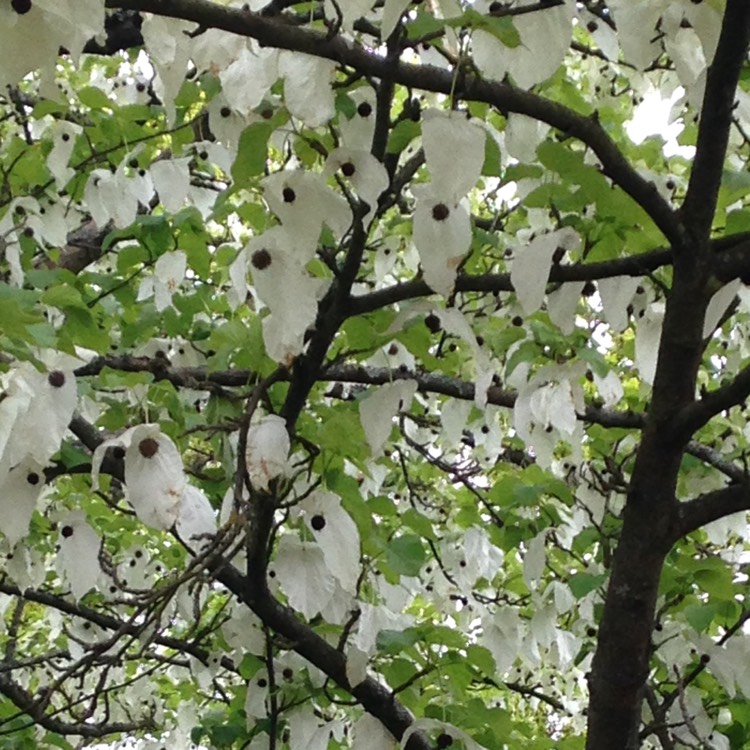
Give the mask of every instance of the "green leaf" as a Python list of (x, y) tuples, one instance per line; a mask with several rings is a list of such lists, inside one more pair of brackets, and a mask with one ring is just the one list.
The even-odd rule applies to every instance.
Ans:
[(606, 580), (606, 575), (594, 575), (586, 573), (577, 573), (568, 578), (568, 584), (574, 596), (578, 599), (582, 598), (592, 591), (598, 588), (604, 584)]
[(391, 654), (398, 654), (418, 642), (419, 638), (419, 632), (415, 629), (410, 628), (403, 631), (389, 630), (382, 630), (378, 632), (376, 639), (376, 647), (379, 652), (383, 652)]
[(685, 608), (684, 614), (693, 629), (700, 633), (707, 631), (715, 615), (715, 608), (711, 605), (704, 602), (699, 604), (693, 604)]
[(469, 7), (464, 13), (462, 17), (463, 25), (476, 29), (480, 29), (492, 35), (508, 48), (513, 48), (518, 47), (521, 43), (520, 37), (515, 27), (511, 16), (494, 16), (481, 14)]
[(386, 562), (393, 571), (402, 575), (411, 576), (417, 575), (425, 562), (426, 556), (424, 547), (420, 538), (412, 534), (404, 534), (390, 540), (386, 548)]
[(491, 677), (496, 673), (496, 667), (494, 658), (489, 650), (485, 647), (472, 644), (466, 650), (466, 656), (468, 663), (478, 668), (485, 675)]
[(421, 129), (419, 123), (407, 119), (399, 122), (396, 126), (390, 133), (387, 146), (387, 153), (394, 154), (399, 154), (410, 144), (412, 140), (421, 134)]
[(491, 134), (487, 133), (485, 137), (485, 151), (484, 162), (482, 167), (481, 174), (488, 176), (493, 176), (498, 177), (502, 174), (501, 155), (497, 141), (493, 138)]
[(433, 35), (442, 31), (446, 25), (446, 21), (438, 18), (433, 15), (418, 8), (415, 18), (408, 21), (406, 25), (407, 35), (410, 40), (419, 39), (429, 35)]
[(336, 91), (335, 102), (336, 111), (350, 119), (356, 114), (356, 105), (354, 101), (345, 90), (339, 89)]
[(401, 517), (404, 525), (410, 528), (422, 537), (427, 539), (436, 540), (436, 535), (431, 521), (425, 516), (412, 509), (408, 509)]
[(265, 169), (268, 149), (268, 140), (273, 130), (271, 122), (258, 122), (246, 128), (240, 137), (237, 155), (232, 167), (232, 176), (235, 188), (243, 188), (250, 184), (253, 178), (263, 173)]
[(80, 89), (77, 93), (79, 99), (82, 104), (92, 109), (97, 110), (107, 109), (111, 110), (114, 104), (102, 89), (95, 86), (88, 86)]
[(80, 291), (76, 288), (64, 283), (55, 286), (51, 286), (43, 292), (41, 300), (44, 304), (62, 309), (70, 307), (76, 307), (86, 309), (86, 305), (82, 298)]

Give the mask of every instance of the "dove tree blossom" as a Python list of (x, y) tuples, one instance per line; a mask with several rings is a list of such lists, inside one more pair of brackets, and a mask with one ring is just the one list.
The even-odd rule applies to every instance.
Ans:
[(738, 750), (750, 746), (750, 602), (747, 595), (750, 312), (750, 7), (745, 0), (424, 0), (3, 0), (0, 11), (0, 749), (43, 748), (290, 750), (551, 750)]

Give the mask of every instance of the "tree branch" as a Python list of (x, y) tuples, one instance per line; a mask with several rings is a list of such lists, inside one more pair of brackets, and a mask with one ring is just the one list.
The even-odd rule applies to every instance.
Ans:
[[(294, 650), (323, 672), (337, 684), (356, 698), (365, 710), (379, 720), (395, 738), (400, 739), (406, 730), (413, 722), (413, 716), (395, 697), (391, 690), (370, 676), (357, 685), (351, 685), (346, 675), (346, 659), (343, 653), (331, 645), (308, 625), (300, 620), (296, 612), (280, 603), (271, 595), (262, 578), (250, 575), (244, 578), (234, 567), (223, 565), (215, 571), (216, 578), (250, 607), (264, 624), (291, 642)], [(410, 738), (405, 750), (433, 750), (432, 744), (424, 734), (415, 731)]]
[(689, 404), (676, 414), (674, 419), (667, 429), (679, 439), (686, 439), (711, 419), (714, 415), (743, 403), (750, 394), (750, 365), (746, 365), (729, 383), (703, 395), (700, 399)]
[[(548, 283), (559, 283), (598, 280), (623, 276), (640, 277), (672, 264), (672, 249), (659, 248), (641, 254), (592, 263), (556, 264), (549, 269)], [(726, 283), (738, 277), (750, 277), (750, 233), (744, 232), (711, 240), (714, 273), (720, 281)], [(349, 316), (370, 312), (405, 300), (428, 296), (435, 294), (423, 280), (416, 279), (353, 297), (349, 306)], [(457, 276), (455, 287), (456, 292), (514, 292), (509, 273), (474, 275), (464, 274)]]
[(716, 469), (735, 482), (744, 482), (747, 478), (745, 470), (741, 467), (724, 459), (723, 455), (718, 451), (696, 441), (690, 441), (687, 445), (686, 452)]
[[(138, 636), (143, 631), (143, 627), (127, 623), (113, 616), (102, 613), (80, 604), (73, 603), (60, 596), (51, 593), (30, 588), (23, 590), (12, 584), (5, 582), (0, 582), (0, 592), (30, 602), (34, 602), (92, 623), (105, 630), (118, 632), (132, 636)], [(206, 664), (209, 655), (208, 651), (184, 640), (158, 634), (154, 634), (151, 640), (156, 644), (194, 657)], [(230, 660), (222, 660), (222, 666), (231, 670), (236, 669)]]
[(73, 735), (89, 738), (99, 738), (118, 733), (127, 734), (153, 727), (153, 723), (150, 719), (140, 722), (117, 722), (101, 724), (90, 722), (68, 723), (55, 718), (45, 712), (43, 700), (35, 698), (32, 694), (15, 682), (6, 674), (0, 672), (0, 693), (10, 700), (13, 704), (32, 719), (34, 723), (52, 732), (65, 736)]
[[(324, 367), (317, 373), (316, 381), (355, 383), (366, 385), (382, 385), (400, 379), (411, 379), (416, 381), (421, 391), (440, 394), (470, 401), (475, 399), (475, 387), (472, 383), (440, 374), (379, 367), (366, 367), (359, 365), (337, 364)], [(160, 359), (160, 368), (155, 376), (155, 380), (167, 380), (176, 387), (187, 387), (197, 389), (207, 389), (208, 385), (220, 385), (226, 387), (242, 387), (252, 380), (254, 373), (244, 370), (212, 372), (203, 367), (171, 368)], [(77, 377), (94, 376), (106, 367), (129, 372), (154, 372), (153, 360), (145, 357), (118, 356), (98, 357), (74, 371)], [(579, 419), (607, 427), (619, 427), (629, 429), (639, 429), (644, 425), (643, 416), (635, 412), (610, 410), (589, 404)], [(512, 409), (518, 394), (498, 386), (492, 386), (487, 390), (488, 403)], [(70, 428), (79, 436), (83, 426), (78, 418), (74, 418)]]
[(736, 512), (750, 509), (750, 483), (747, 476), (742, 484), (736, 484), (717, 490), (703, 494), (693, 499), (678, 504), (677, 515), (673, 542), (706, 524)]

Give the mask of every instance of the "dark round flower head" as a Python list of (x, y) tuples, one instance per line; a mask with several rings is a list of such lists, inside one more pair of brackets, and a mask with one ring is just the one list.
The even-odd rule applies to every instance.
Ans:
[(270, 253), (265, 249), (259, 249), (254, 251), (251, 257), (251, 263), (253, 267), (259, 270), (263, 270), (271, 266), (272, 260)]
[(14, 11), (19, 14), (24, 14), (30, 11), (32, 5), (31, 0), (11, 0), (11, 6)]
[(66, 381), (65, 374), (61, 371), (57, 370), (49, 373), (48, 378), (48, 382), (52, 387), (56, 388), (60, 388), (64, 385)]
[(141, 440), (138, 446), (139, 452), (145, 458), (151, 458), (159, 451), (159, 443), (154, 438), (146, 438)]
[(449, 208), (443, 203), (438, 203), (433, 207), (432, 212), (432, 217), (437, 221), (442, 221), (447, 219), (450, 214)]

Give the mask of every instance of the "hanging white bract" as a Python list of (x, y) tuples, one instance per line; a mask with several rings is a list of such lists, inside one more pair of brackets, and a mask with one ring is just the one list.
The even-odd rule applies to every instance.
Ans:
[(326, 612), (335, 591), (335, 579), (329, 572), (322, 549), (315, 542), (304, 542), (289, 533), (281, 537), (273, 567), (276, 579), (286, 595), (289, 605), (309, 619), (321, 612)]
[(43, 489), (45, 480), (42, 466), (31, 458), (28, 458), (21, 463), (12, 468), (0, 481), (0, 517), (2, 521), (1, 529), (11, 548), (21, 539), (26, 536), (33, 513)]
[(351, 221), (351, 212), (344, 198), (333, 191), (327, 184), (323, 176), (317, 173), (300, 170), (284, 170), (273, 174), (263, 180), (264, 196), (270, 208), (279, 219), (291, 239), (296, 258), (301, 264), (305, 264), (314, 257), (318, 239), (324, 222), (336, 237), (340, 237), (346, 230)]
[(245, 457), (248, 474), (252, 485), (256, 488), (268, 491), (270, 487), (270, 482), (280, 476), (285, 472), (290, 449), (290, 442), (285, 420), (277, 415), (268, 415), (249, 428), (247, 438), (247, 444)]
[(205, 493), (197, 487), (187, 484), (184, 489), (178, 510), (178, 515), (176, 523), (176, 531), (179, 536), (193, 551), (198, 552), (203, 550), (210, 545), (217, 528), (214, 511)]
[[(412, 188), (417, 201), (413, 219), (413, 241), (418, 250), (426, 281), (431, 288), (444, 296), (448, 296), (453, 288), (458, 266), (471, 247), (471, 228), (468, 208), (464, 198), (467, 192), (473, 188), (480, 176), (484, 159), (485, 135), (483, 129), (466, 119), (464, 113), (429, 110), (424, 113), (422, 130), (426, 164), (432, 179), (430, 183)], [(446, 143), (452, 144), (450, 149), (445, 148)]]
[(138, 292), (137, 300), (139, 301), (153, 297), (156, 309), (160, 312), (172, 305), (172, 296), (178, 289), (184, 279), (187, 268), (187, 257), (185, 252), (180, 250), (165, 253), (157, 260), (154, 266), (154, 274), (143, 279)]
[(95, 531), (87, 523), (85, 513), (80, 510), (72, 512), (62, 520), (59, 526), (60, 535), (58, 560), (57, 565), (59, 572), (63, 574), (70, 585), (74, 598), (79, 599), (95, 585), (101, 571), (99, 561), (99, 550), (101, 542)]
[(305, 514), (305, 519), (323, 553), (326, 566), (347, 593), (355, 595), (360, 569), (360, 539), (357, 527), (350, 515), (343, 508), (339, 497), (329, 492), (318, 492), (303, 501), (301, 507)]
[(520, 304), (526, 316), (531, 314), (540, 308), (544, 299), (545, 291), (553, 256), (556, 250), (560, 248), (565, 251), (576, 249), (580, 243), (579, 235), (570, 226), (556, 231), (537, 236), (524, 248), (517, 251), (512, 262), (510, 277)]
[(393, 419), (401, 409), (408, 411), (417, 389), (417, 383), (413, 380), (401, 380), (385, 384), (370, 393), (361, 401), (359, 406), (360, 420), (370, 447), (372, 455), (378, 455), (390, 435), (393, 425)]
[[(276, 361), (288, 364), (303, 350), (305, 332), (315, 322), (318, 301), (329, 281), (314, 277), (308, 272), (299, 256), (299, 247), (285, 227), (273, 227), (264, 233), (252, 239), (243, 252), (246, 264), (249, 262), (256, 294), (269, 309), (271, 314), (263, 320), (263, 338), (268, 355)], [(240, 260), (233, 276), (237, 279), (242, 273)]]
[(42, 466), (46, 466), (52, 455), (58, 451), (77, 404), (77, 390), (70, 357), (56, 357), (51, 362), (52, 368), (47, 372), (40, 372), (29, 363), (15, 364), (3, 378), (5, 398), (0, 402), (0, 458), (7, 469), (31, 457)]
[(323, 171), (327, 174), (338, 173), (350, 183), (359, 198), (369, 205), (370, 209), (364, 219), (365, 224), (377, 206), (378, 196), (387, 189), (389, 182), (388, 174), (384, 166), (367, 151), (347, 148), (337, 148), (329, 154)]
[(181, 457), (176, 446), (168, 436), (164, 435), (157, 424), (145, 424), (135, 428), (130, 436), (130, 443), (125, 452), (125, 481), (128, 499), (139, 519), (148, 525), (158, 529), (169, 529), (178, 518), (179, 509), (186, 483)]

